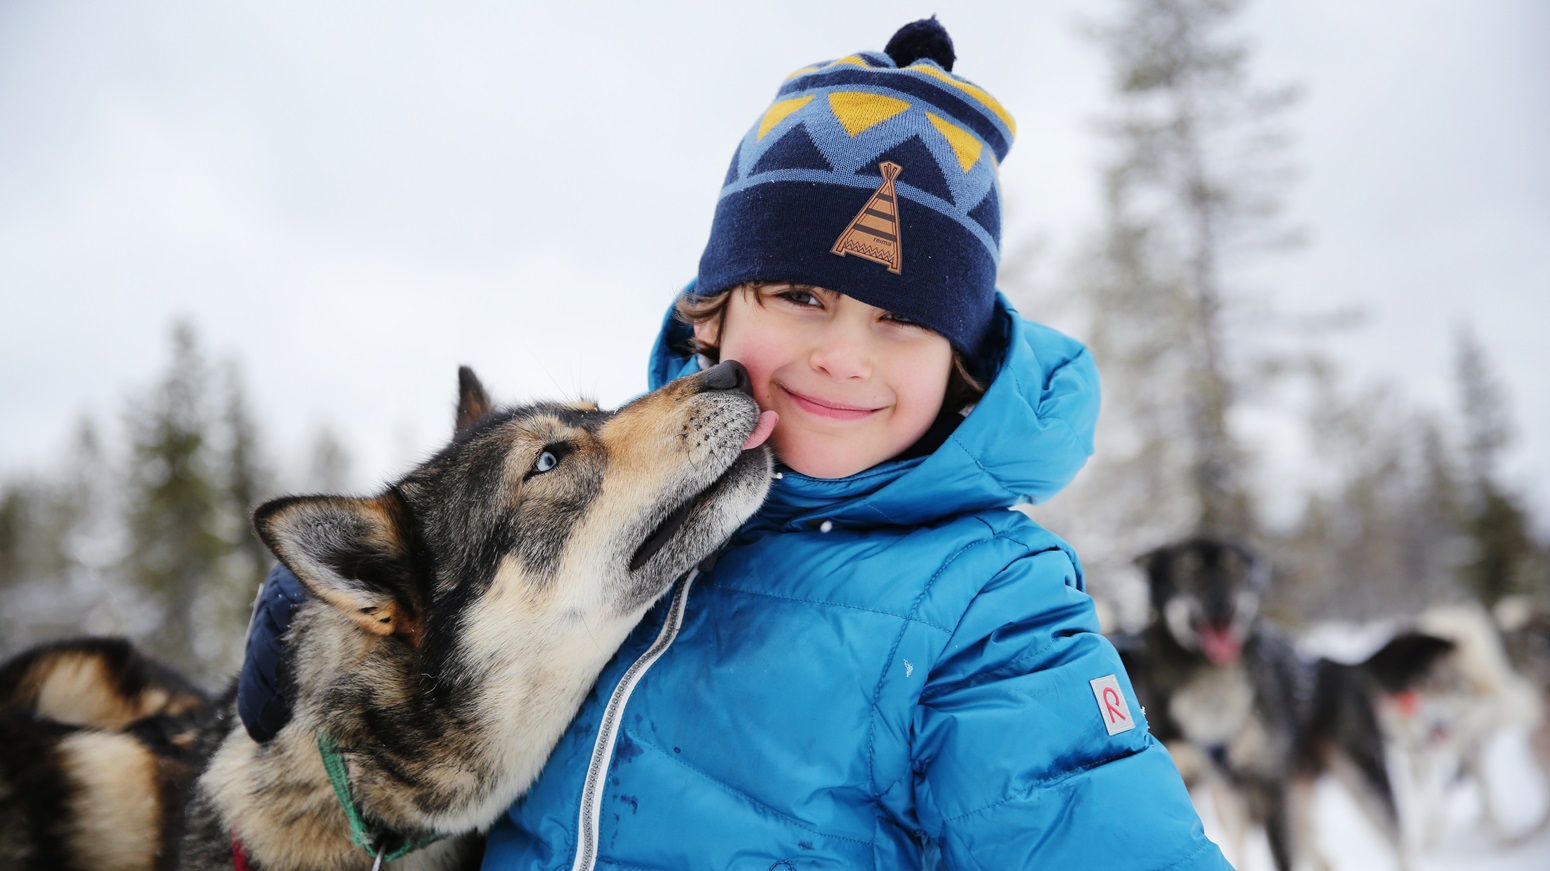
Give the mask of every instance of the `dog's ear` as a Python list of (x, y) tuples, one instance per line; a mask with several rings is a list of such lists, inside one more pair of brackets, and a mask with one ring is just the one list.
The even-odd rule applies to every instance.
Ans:
[(471, 368), (467, 366), (461, 366), (458, 371), (459, 379), (459, 397), (455, 422), (455, 433), (461, 433), (491, 412), (491, 402), (483, 386)]
[(1259, 552), (1244, 545), (1230, 544), (1229, 549), (1241, 562), (1240, 570), (1249, 588), (1261, 594), (1267, 592), (1270, 586), (1272, 568), (1269, 560), (1263, 557)]
[(259, 536), (283, 564), (316, 596), (347, 615), (365, 631), (381, 636), (398, 635), (417, 644), (421, 629), (405, 509), (397, 495), (390, 493), (372, 499), (324, 496), (283, 497), (263, 504), (254, 512), (253, 525)]
[(1132, 563), (1146, 575), (1149, 581), (1154, 577), (1154, 573), (1160, 566), (1163, 559), (1168, 555), (1172, 548), (1166, 545), (1153, 548), (1134, 557)]
[(1158, 611), (1167, 597), (1171, 583), (1169, 576), (1170, 561), (1175, 549), (1175, 545), (1161, 545), (1138, 555), (1133, 558), (1133, 563), (1142, 573), (1146, 586), (1148, 601), (1154, 612)]

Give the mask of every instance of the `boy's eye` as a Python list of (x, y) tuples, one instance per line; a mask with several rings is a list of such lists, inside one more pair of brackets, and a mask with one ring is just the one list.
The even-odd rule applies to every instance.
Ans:
[(821, 302), (815, 294), (810, 291), (798, 289), (793, 289), (779, 292), (778, 297), (798, 305), (805, 306), (816, 306), (821, 305)]
[(918, 321), (902, 316), (890, 313), (886, 313), (883, 317), (884, 320), (905, 326), (918, 327), (922, 326)]

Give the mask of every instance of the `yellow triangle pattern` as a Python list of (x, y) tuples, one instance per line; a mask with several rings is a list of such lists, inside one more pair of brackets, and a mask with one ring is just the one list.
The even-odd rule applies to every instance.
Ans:
[(1008, 112), (993, 98), (986, 92), (978, 87), (958, 79), (932, 65), (926, 64), (915, 64), (905, 69), (929, 75), (968, 94), (991, 110), (1005, 125), (1012, 136), (1016, 136), (1016, 124)]
[(852, 139), (860, 133), (909, 109), (911, 104), (903, 100), (866, 92), (833, 92), (828, 95), (830, 107)]
[(978, 160), (982, 152), (983, 143), (971, 133), (929, 112), (927, 116), (931, 123), (947, 140), (956, 155), (964, 173), (968, 173)]
[(813, 99), (813, 95), (806, 95), (777, 102), (768, 109), (761, 121), (757, 131), (756, 140), (760, 140), (773, 128), (792, 113), (802, 108)]
[(809, 73), (816, 72), (820, 67), (813, 65), (809, 65), (795, 71), (785, 77), (785, 81), (787, 81)]

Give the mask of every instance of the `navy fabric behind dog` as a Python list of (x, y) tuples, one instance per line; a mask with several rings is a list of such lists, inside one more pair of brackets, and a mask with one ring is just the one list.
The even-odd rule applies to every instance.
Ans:
[(260, 589), (247, 635), (245, 657), (238, 683), (237, 707), (240, 718), (249, 735), (258, 743), (266, 743), (289, 721), (291, 714), (289, 702), (284, 693), (285, 650), (283, 641), (295, 607), (309, 595), (298, 579), (282, 565), (277, 565), (266, 578)]

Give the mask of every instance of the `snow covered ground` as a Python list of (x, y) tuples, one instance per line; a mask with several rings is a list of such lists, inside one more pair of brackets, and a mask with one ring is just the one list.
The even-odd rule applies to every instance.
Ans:
[[(1494, 837), (1481, 819), (1480, 785), (1466, 781), (1452, 784), (1439, 794), (1411, 781), (1396, 758), (1393, 766), (1412, 859), (1410, 871), (1545, 871), (1550, 868), (1550, 830), (1518, 843), (1504, 844)], [(1489, 743), (1485, 760), (1486, 776), (1502, 826), (1510, 834), (1521, 834), (1544, 814), (1550, 802), (1550, 786), (1533, 761), (1525, 732), (1505, 729)], [(1334, 871), (1383, 871), (1400, 868), (1399, 863), (1344, 788), (1328, 777), (1318, 788), (1315, 814), (1318, 844)], [(1272, 871), (1273, 867), (1262, 833), (1253, 833), (1246, 844), (1246, 858), (1228, 856), (1240, 871)], [(1195, 796), (1208, 834), (1226, 849), (1223, 833), (1211, 807), (1209, 796)], [(1442, 802), (1437, 825), (1425, 824), (1427, 795)]]

